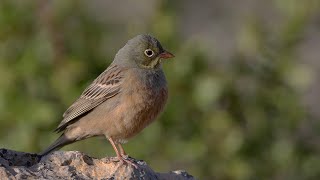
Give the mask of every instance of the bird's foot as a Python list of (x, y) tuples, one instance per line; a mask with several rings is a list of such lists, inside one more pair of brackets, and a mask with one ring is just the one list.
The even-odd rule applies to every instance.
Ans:
[(121, 164), (125, 164), (133, 166), (135, 169), (138, 169), (138, 166), (135, 164), (134, 160), (129, 159), (128, 157), (124, 158), (122, 157), (120, 160)]
[(121, 157), (124, 159), (128, 159), (132, 157), (128, 157), (130, 156), (126, 154), (121, 154)]
[(131, 159), (127, 154), (125, 157), (121, 156), (122, 157), (114, 157), (110, 158), (110, 161), (115, 162), (120, 162), (120, 165), (118, 166), (121, 166), (125, 164), (130, 165), (137, 169), (138, 169), (138, 166), (135, 164), (133, 159)]

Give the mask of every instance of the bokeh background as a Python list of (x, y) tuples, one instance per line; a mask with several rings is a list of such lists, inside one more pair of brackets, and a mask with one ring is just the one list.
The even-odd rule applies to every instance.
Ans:
[[(157, 171), (184, 169), (199, 179), (240, 180), (268, 179), (320, 179), (320, 173), (320, 34), (320, 0), (243, 0), (239, 1), (227, 0), (183, 0), (173, 1), (165, 0), (113, 1), (91, 0), (56, 1), (42, 0), (0, 0), (0, 147), (13, 149), (18, 151), (37, 152), (42, 150), (59, 136), (52, 132), (61, 120), (63, 112), (81, 93), (85, 87), (109, 65), (115, 54), (129, 39), (138, 34), (149, 33), (157, 37), (165, 48), (177, 55), (174, 59), (164, 63), (164, 68), (169, 84), (170, 96), (166, 109), (158, 120), (124, 146), (127, 152), (133, 157), (144, 160)], [(80, 150), (94, 157), (115, 156), (111, 146), (104, 138), (95, 138), (66, 146), (63, 150)]]

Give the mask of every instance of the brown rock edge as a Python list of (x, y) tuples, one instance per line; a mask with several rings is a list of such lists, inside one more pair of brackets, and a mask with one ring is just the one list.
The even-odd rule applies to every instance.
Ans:
[(139, 168), (137, 169), (129, 165), (122, 165), (118, 162), (111, 161), (109, 157), (99, 159), (91, 157), (83, 153), (76, 151), (57, 151), (41, 158), (39, 155), (30, 153), (21, 152), (5, 149), (0, 149), (0, 180), (7, 179), (13, 180), (16, 179), (78, 179), (88, 180), (95, 179), (142, 179), (146, 180), (150, 179), (169, 180), (177, 179), (178, 180), (191, 180), (196, 179), (183, 170), (172, 171), (168, 173), (161, 173), (155, 172), (143, 161), (141, 161), (131, 158)]

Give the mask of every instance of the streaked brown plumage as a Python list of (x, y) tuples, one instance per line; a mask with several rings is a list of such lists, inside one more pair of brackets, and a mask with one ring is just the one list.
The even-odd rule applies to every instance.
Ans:
[[(63, 146), (77, 141), (96, 136), (104, 136), (109, 140), (116, 152), (119, 160), (133, 164), (127, 160), (125, 153), (121, 145), (141, 131), (148, 125), (153, 122), (162, 110), (167, 100), (168, 92), (165, 77), (160, 64), (161, 59), (171, 58), (173, 55), (163, 49), (160, 43), (154, 37), (147, 35), (139, 35), (128, 42), (117, 54), (113, 62), (102, 74), (97, 77), (89, 87), (85, 89), (80, 98), (71, 105), (63, 115), (63, 119), (55, 131), (63, 133), (49, 148), (40, 154), (44, 155)], [(120, 146), (117, 149), (116, 145)]]

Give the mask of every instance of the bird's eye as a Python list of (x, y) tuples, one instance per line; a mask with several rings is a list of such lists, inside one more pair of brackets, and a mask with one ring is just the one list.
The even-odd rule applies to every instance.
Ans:
[(147, 57), (152, 57), (154, 54), (154, 52), (150, 49), (146, 49), (144, 52)]

